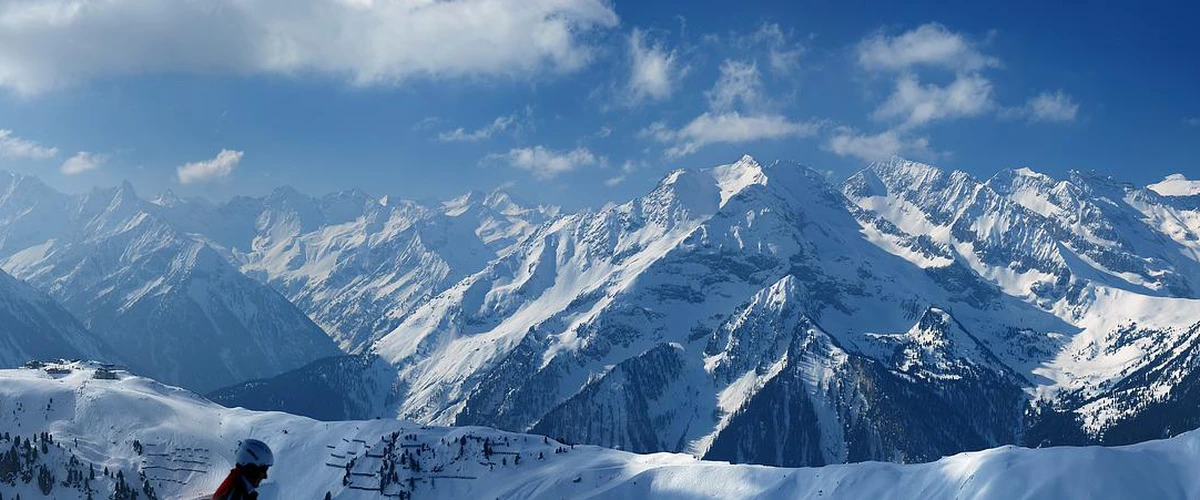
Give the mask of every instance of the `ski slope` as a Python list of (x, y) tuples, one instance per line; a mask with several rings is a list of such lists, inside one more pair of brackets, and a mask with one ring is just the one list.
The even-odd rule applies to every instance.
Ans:
[[(795, 469), (701, 461), (687, 455), (664, 453), (641, 455), (596, 447), (564, 445), (547, 438), (477, 427), (431, 427), (393, 420), (323, 422), (283, 413), (224, 408), (187, 391), (117, 370), (115, 380), (94, 379), (98, 364), (62, 362), (36, 368), (0, 370), (0, 435), (50, 432), (61, 451), (43, 455), (54, 470), (62, 470), (69, 455), (97, 469), (106, 468), (133, 479), (144, 473), (160, 498), (198, 498), (210, 493), (227, 472), (237, 439), (254, 436), (273, 446), (278, 461), (261, 489), (263, 499), (320, 498), (327, 492), (337, 499), (388, 498), (907, 498), (1133, 498), (1180, 499), (1200, 497), (1200, 431), (1126, 447), (1025, 449), (1012, 446), (955, 455), (931, 463), (908, 465), (875, 462)], [(4, 497), (82, 499), (83, 495), (61, 485), (48, 496), (17, 478), (15, 485), (0, 483)], [(378, 488), (383, 475), (390, 479), (381, 492)]]

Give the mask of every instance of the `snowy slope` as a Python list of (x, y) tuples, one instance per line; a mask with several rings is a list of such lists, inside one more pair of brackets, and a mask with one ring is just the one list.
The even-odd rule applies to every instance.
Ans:
[(1200, 181), (1190, 180), (1183, 174), (1173, 174), (1166, 177), (1163, 181), (1147, 186), (1147, 188), (1163, 196), (1192, 196), (1200, 194)]
[[(947, 249), (946, 258), (960, 261), (1007, 294), (1033, 304), (1076, 327), (1071, 331), (1048, 332), (1064, 342), (1058, 354), (1027, 367), (1031, 380), (1048, 379), (1039, 384), (1045, 392), (1061, 388), (1093, 392), (1131, 372), (1165, 345), (1152, 339), (1155, 332), (1184, 330), (1200, 318), (1192, 312), (1199, 269), (1194, 250), (1165, 234), (1147, 214), (1159, 197), (1104, 177), (1076, 172), (1062, 182), (1024, 168), (1000, 173), (984, 184), (961, 172), (944, 172), (928, 165), (897, 159), (872, 165), (847, 181), (842, 190), (861, 207), (889, 221), (905, 236), (928, 234), (936, 248)], [(918, 266), (929, 260), (897, 252)], [(1120, 333), (1137, 324), (1138, 337)], [(1032, 328), (1016, 315), (1011, 318), (1023, 329)]]
[(74, 317), (50, 297), (0, 270), (0, 347), (0, 367), (13, 367), (32, 359), (55, 358), (102, 358), (120, 362), (120, 357), (98, 337), (87, 329)]
[(395, 196), (373, 197), (360, 190), (348, 190), (313, 198), (285, 186), (262, 198), (239, 197), (217, 206), (200, 200), (181, 201), (164, 196), (162, 214), (173, 226), (225, 248), (228, 259), (244, 272), (272, 285), (319, 324), (346, 352), (358, 353), (396, 326), (411, 310), (504, 252), (558, 212), (553, 207), (522, 208), (503, 192), (471, 193), (443, 202), (413, 202)]
[[(65, 484), (68, 469), (118, 472), (139, 486), (143, 475), (159, 498), (198, 498), (211, 492), (227, 470), (236, 440), (252, 436), (268, 441), (278, 460), (260, 491), (264, 499), (321, 497), (325, 491), (337, 499), (380, 498), (381, 475), (386, 474), (385, 493), (411, 492), (414, 498), (928, 498), (1032, 499), (1049, 498), (1195, 498), (1200, 492), (1194, 464), (1200, 459), (1200, 436), (1193, 432), (1172, 439), (1119, 448), (1057, 448), (1034, 450), (1010, 447), (957, 455), (917, 466), (875, 463), (793, 469), (699, 461), (689, 456), (664, 453), (641, 455), (589, 446), (569, 446), (543, 437), (503, 432), (481, 427), (426, 427), (395, 420), (321, 422), (286, 414), (223, 408), (185, 391), (117, 371), (117, 380), (94, 380), (95, 366), (80, 364), (51, 366), (70, 373), (49, 374), (44, 370), (0, 370), (0, 433), (27, 437), (48, 431), (53, 440), (45, 452), (33, 451), (34, 470), (43, 466)], [(56, 483), (48, 496), (40, 493), (35, 477), (27, 483), (18, 476), (0, 486), (6, 498), (84, 498), (77, 487)], [(116, 481), (103, 475), (90, 483), (98, 497), (107, 497)]]

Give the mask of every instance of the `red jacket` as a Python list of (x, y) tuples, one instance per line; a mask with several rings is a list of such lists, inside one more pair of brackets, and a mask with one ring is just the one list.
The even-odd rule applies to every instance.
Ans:
[(247, 481), (242, 477), (240, 468), (234, 468), (221, 484), (213, 495), (211, 500), (256, 500), (259, 494), (255, 491), (252, 491)]

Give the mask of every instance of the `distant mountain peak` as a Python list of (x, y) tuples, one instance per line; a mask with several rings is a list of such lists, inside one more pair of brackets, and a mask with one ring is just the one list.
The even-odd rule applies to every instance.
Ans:
[(878, 172), (883, 171), (894, 171), (912, 173), (922, 173), (941, 172), (941, 170), (931, 164), (910, 160), (897, 155), (894, 155), (887, 159), (871, 162), (867, 167)]
[(176, 206), (184, 201), (169, 188), (151, 200), (150, 203), (160, 206), (167, 207)]
[(283, 185), (274, 189), (267, 197), (268, 200), (287, 202), (292, 202), (301, 200), (306, 201), (311, 201), (311, 198), (300, 192), (295, 188), (290, 185)]
[(473, 209), (484, 209), (507, 215), (517, 215), (528, 210), (526, 206), (516, 200), (507, 192), (500, 187), (487, 192), (473, 190), (440, 203), (446, 215), (454, 217), (459, 216)]
[(1189, 180), (1184, 174), (1176, 173), (1167, 176), (1160, 182), (1147, 186), (1147, 188), (1163, 196), (1189, 196), (1200, 195), (1200, 180)]

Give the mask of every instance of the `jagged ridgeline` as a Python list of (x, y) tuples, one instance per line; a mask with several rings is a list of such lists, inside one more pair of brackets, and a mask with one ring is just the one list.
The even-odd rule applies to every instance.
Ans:
[[(839, 185), (805, 166), (781, 161), (765, 167), (748, 156), (731, 165), (669, 173), (650, 193), (627, 203), (571, 214), (494, 204), (473, 195), (433, 208), (429, 219), (408, 218), (428, 262), (445, 262), (451, 271), (419, 287), (422, 298), (390, 310), (386, 322), (354, 334), (354, 357), (319, 361), (287, 374), (213, 393), (223, 404), (301, 412), (327, 418), (399, 418), (434, 424), (484, 425), (637, 451), (680, 451), (711, 458), (768, 464), (811, 465), (864, 460), (925, 461), (956, 452), (1008, 444), (1121, 443), (1176, 434), (1197, 425), (1194, 347), (1200, 322), (1200, 196), (1171, 196), (1079, 171), (1057, 180), (1027, 169), (1005, 170), (986, 180), (897, 158), (872, 165)], [(398, 211), (423, 209), (355, 194), (370, 209), (338, 212), (328, 197), (269, 220), (289, 220), (273, 247), (259, 246), (244, 262), (274, 262), (257, 268), (286, 296), (347, 283), (400, 283), (388, 277), (443, 267), (360, 266), (386, 231)], [(479, 259), (453, 258), (427, 230), (450, 226), (475, 229), (437, 235), (464, 234)], [(291, 395), (310, 390), (338, 399), (321, 404)], [(302, 308), (316, 319), (322, 312), (317, 299)]]

